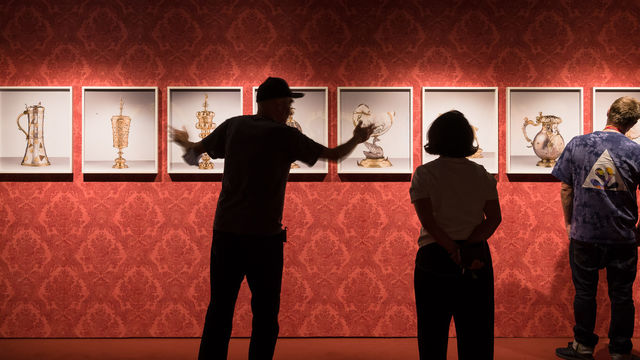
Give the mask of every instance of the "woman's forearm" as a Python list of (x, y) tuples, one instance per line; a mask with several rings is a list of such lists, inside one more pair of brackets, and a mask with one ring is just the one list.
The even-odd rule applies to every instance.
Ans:
[(471, 242), (480, 242), (488, 240), (494, 233), (496, 231), (502, 220), (500, 204), (498, 199), (486, 201), (483, 210), (484, 218), (480, 224), (476, 226), (467, 240)]
[(426, 198), (427, 199), (419, 199), (415, 201), (414, 206), (417, 214), (422, 226), (434, 239), (442, 247), (452, 256), (459, 256), (458, 251), (458, 245), (449, 236), (437, 223), (433, 215), (430, 199)]

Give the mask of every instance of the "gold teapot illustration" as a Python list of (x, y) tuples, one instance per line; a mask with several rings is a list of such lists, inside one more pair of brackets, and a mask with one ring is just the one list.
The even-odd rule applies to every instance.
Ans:
[[(25, 110), (17, 117), (17, 123), (19, 130), (25, 134), (27, 142), (27, 146), (25, 152), (21, 165), (26, 166), (46, 166), (50, 165), (44, 145), (44, 108), (39, 101), (38, 105), (29, 106), (25, 105)], [(28, 120), (27, 132), (20, 126), (20, 119), (26, 115)]]
[[(216, 114), (212, 111), (208, 110), (208, 94), (205, 94), (205, 101), (203, 105), (204, 109), (196, 113), (197, 120), (195, 126), (200, 132), (199, 136), (203, 139), (209, 135), (214, 128), (215, 130), (216, 124), (212, 121)], [(205, 152), (200, 159), (199, 164), (199, 169), (213, 169), (214, 165), (209, 155)]]
[[(533, 147), (534, 152), (541, 160), (537, 162), (536, 166), (547, 167), (553, 167), (563, 150), (565, 145), (564, 140), (560, 134), (557, 126), (562, 122), (562, 118), (552, 115), (544, 115), (540, 112), (535, 122), (525, 117), (522, 129), (526, 141), (530, 143), (527, 147)], [(537, 133), (532, 141), (528, 136), (525, 128), (530, 125), (534, 126), (541, 125), (541, 130)]]
[(122, 97), (120, 100), (120, 114), (112, 116), (111, 120), (113, 136), (113, 147), (118, 149), (118, 157), (114, 160), (115, 162), (112, 168), (120, 169), (127, 168), (126, 159), (122, 157), (123, 153), (122, 149), (128, 147), (128, 141), (131, 119), (129, 116), (122, 115), (124, 103)]
[[(302, 132), (302, 130), (301, 126), (294, 118), (295, 108), (292, 107), (290, 110), (290, 114), (286, 121), (286, 125), (290, 127), (296, 128), (298, 131)], [(300, 168), (300, 167), (297, 163), (293, 162), (290, 167), (292, 169), (296, 168)]]
[(363, 127), (373, 125), (374, 129), (371, 136), (372, 140), (371, 143), (367, 142), (363, 143), (368, 150), (363, 152), (366, 158), (357, 162), (357, 165), (366, 168), (382, 168), (391, 167), (392, 164), (384, 154), (383, 148), (377, 144), (379, 137), (386, 133), (392, 127), (395, 116), (395, 112), (386, 112), (385, 115), (373, 114), (367, 104), (359, 104), (354, 111), (352, 115), (352, 119), (354, 127), (361, 121)]

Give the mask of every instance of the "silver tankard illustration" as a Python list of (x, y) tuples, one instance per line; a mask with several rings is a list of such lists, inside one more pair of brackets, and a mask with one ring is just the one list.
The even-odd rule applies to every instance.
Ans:
[[(27, 144), (24, 156), (21, 165), (26, 166), (47, 166), (51, 164), (47, 156), (44, 144), (44, 108), (39, 101), (38, 105), (29, 106), (25, 105), (25, 110), (17, 117), (17, 123), (19, 130), (23, 132), (26, 136)], [(26, 132), (20, 124), (20, 119), (26, 115), (28, 123), (27, 130)]]

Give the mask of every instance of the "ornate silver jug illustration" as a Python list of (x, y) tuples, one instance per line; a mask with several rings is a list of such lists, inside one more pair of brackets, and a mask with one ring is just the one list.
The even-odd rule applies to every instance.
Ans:
[[(203, 110), (197, 112), (196, 114), (197, 120), (195, 126), (200, 132), (199, 136), (202, 140), (209, 135), (214, 128), (215, 130), (216, 124), (212, 121), (216, 114), (212, 111), (208, 110), (208, 94), (205, 94), (205, 101), (203, 105)], [(201, 157), (198, 165), (199, 169), (213, 169), (214, 165), (209, 155), (205, 152)]]
[[(527, 147), (533, 147), (534, 152), (541, 160), (537, 162), (536, 166), (547, 167), (553, 167), (564, 148), (565, 144), (563, 139), (558, 130), (558, 125), (562, 122), (562, 118), (552, 115), (544, 115), (540, 112), (535, 122), (525, 117), (522, 129), (526, 141), (530, 143)], [(541, 129), (532, 140), (527, 136), (526, 127), (530, 125), (535, 126), (542, 125)]]
[[(26, 135), (27, 145), (21, 165), (26, 166), (46, 166), (50, 165), (44, 145), (44, 108), (39, 101), (38, 105), (25, 106), (26, 109), (18, 116), (17, 121), (18, 128)], [(26, 115), (27, 117), (28, 121), (27, 132), (20, 126), (20, 118)]]
[[(295, 128), (302, 133), (302, 129), (300, 125), (294, 118), (295, 108), (292, 107), (290, 110), (290, 114), (286, 121), (286, 125)], [(290, 168), (292, 169), (296, 168), (300, 168), (300, 167), (297, 163), (293, 162)]]
[(114, 159), (115, 163), (112, 167), (113, 168), (121, 169), (129, 167), (126, 163), (126, 159), (122, 157), (123, 153), (122, 149), (128, 147), (128, 140), (131, 118), (127, 116), (122, 115), (124, 101), (121, 97), (120, 104), (120, 114), (112, 116), (111, 120), (113, 135), (113, 147), (118, 149), (118, 158)]
[(353, 112), (352, 120), (355, 127), (361, 120), (363, 127), (373, 124), (374, 128), (373, 132), (371, 136), (372, 140), (371, 143), (367, 142), (362, 143), (367, 147), (367, 151), (363, 151), (365, 158), (357, 162), (358, 166), (369, 168), (378, 168), (391, 167), (392, 163), (384, 156), (384, 152), (382, 147), (376, 144), (379, 140), (379, 137), (387, 132), (393, 124), (395, 116), (395, 112), (387, 112), (383, 115), (373, 115), (368, 105), (364, 104), (359, 104)]

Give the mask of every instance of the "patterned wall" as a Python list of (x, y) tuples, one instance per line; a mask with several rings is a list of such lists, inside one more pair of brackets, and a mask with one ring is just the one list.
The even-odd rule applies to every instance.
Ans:
[[(484, 1), (405, 1), (193, 0), (175, 1), (5, 0), (0, 13), (0, 86), (33, 85), (73, 85), (74, 171), (72, 178), (48, 177), (46, 182), (18, 176), (5, 176), (0, 184), (0, 337), (124, 337), (199, 336), (208, 299), (208, 267), (211, 227), (220, 182), (175, 180), (166, 174), (166, 131), (159, 133), (160, 174), (151, 179), (84, 178), (81, 172), (81, 86), (159, 86), (161, 123), (166, 124), (166, 86), (244, 86), (245, 113), (251, 112), (251, 89), (269, 75), (285, 76), (292, 86), (330, 86), (330, 143), (336, 143), (336, 86), (414, 86), (414, 163), (420, 163), (421, 86), (500, 86), (500, 159), (499, 188), (505, 220), (491, 241), (496, 268), (496, 336), (570, 336), (572, 323), (572, 291), (557, 183), (509, 177), (505, 174), (505, 86), (584, 86), (585, 131), (590, 131), (592, 86), (640, 86), (640, 6), (633, 0)], [(412, 279), (418, 224), (408, 197), (408, 181), (367, 181), (339, 178), (334, 163), (323, 181), (291, 181), (287, 191), (285, 222), (292, 234), (286, 248), (281, 314), (281, 336), (416, 336)], [(250, 330), (248, 290), (243, 286), (236, 313), (234, 335), (247, 336)], [(605, 336), (608, 317), (606, 291), (600, 287), (598, 329)]]

